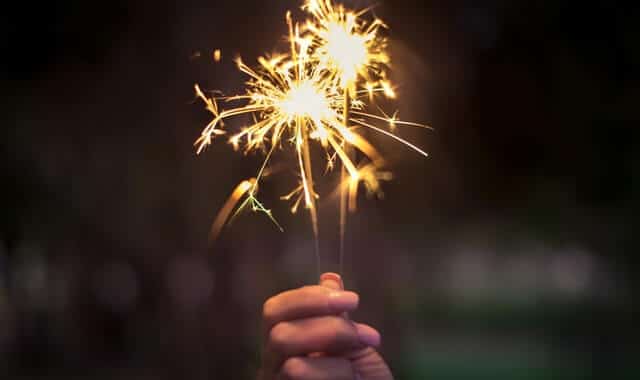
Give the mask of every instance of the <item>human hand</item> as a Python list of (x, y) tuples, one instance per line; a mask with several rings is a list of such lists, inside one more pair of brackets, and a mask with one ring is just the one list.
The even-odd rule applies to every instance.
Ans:
[(278, 294), (265, 302), (263, 309), (263, 320), (265, 327), (265, 344), (259, 380), (393, 380), (390, 370), (376, 349), (380, 344), (380, 334), (370, 326), (352, 322), (346, 317), (346, 313), (354, 311), (358, 306), (359, 298), (356, 293), (343, 290), (340, 275), (325, 272), (320, 279), (320, 285), (303, 287)]

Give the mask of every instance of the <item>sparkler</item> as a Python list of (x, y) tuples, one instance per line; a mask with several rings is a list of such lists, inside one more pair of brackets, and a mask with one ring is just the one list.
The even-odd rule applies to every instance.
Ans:
[[(377, 151), (358, 131), (368, 129), (387, 136), (427, 157), (426, 152), (392, 132), (396, 126), (428, 127), (422, 124), (400, 121), (395, 115), (391, 117), (370, 112), (378, 95), (395, 99), (395, 92), (387, 77), (390, 58), (387, 52), (387, 41), (381, 34), (386, 25), (379, 19), (365, 20), (364, 16), (369, 10), (352, 11), (330, 0), (306, 0), (302, 8), (311, 17), (302, 24), (293, 22), (290, 11), (287, 16), (289, 52), (259, 58), (257, 68), (248, 67), (239, 57), (236, 61), (238, 69), (249, 77), (244, 94), (226, 97), (207, 97), (196, 84), (196, 93), (213, 117), (196, 142), (197, 152), (201, 153), (216, 138), (227, 134), (225, 120), (243, 115), (250, 115), (253, 123), (231, 134), (228, 141), (236, 150), (265, 152), (265, 158), (256, 176), (238, 185), (219, 213), (212, 227), (212, 234), (214, 239), (227, 222), (244, 209), (263, 212), (281, 229), (273, 214), (257, 198), (259, 188), (277, 151), (292, 151), (299, 178), (299, 185), (281, 198), (291, 202), (291, 212), (296, 213), (301, 203), (309, 212), (318, 255), (318, 218), (317, 201), (319, 197), (315, 189), (310, 142), (318, 142), (326, 152), (327, 171), (331, 171), (338, 162), (342, 176), (338, 188), (340, 195), (340, 218), (341, 262), (347, 211), (355, 211), (358, 192), (361, 183), (369, 193), (380, 194), (380, 182), (391, 178), (391, 174), (383, 171), (384, 159)], [(230, 109), (220, 109), (219, 102), (234, 104)], [(360, 162), (355, 162), (358, 151), (361, 158)]]

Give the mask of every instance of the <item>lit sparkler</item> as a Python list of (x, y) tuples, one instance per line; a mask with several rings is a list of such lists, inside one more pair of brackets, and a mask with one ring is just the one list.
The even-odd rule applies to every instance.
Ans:
[(316, 48), (315, 53), (320, 65), (325, 68), (339, 83), (340, 88), (349, 88), (352, 94), (356, 91), (355, 86), (359, 77), (364, 78), (372, 90), (375, 81), (386, 78), (386, 69), (390, 61), (387, 51), (387, 40), (381, 36), (380, 29), (385, 28), (385, 25), (379, 18), (367, 23), (362, 17), (369, 10), (353, 11), (347, 10), (342, 4), (334, 5), (331, 0), (307, 0), (303, 8), (313, 16), (305, 25), (306, 29), (311, 35)]
[[(393, 99), (395, 93), (385, 74), (391, 59), (386, 51), (387, 41), (380, 33), (385, 24), (377, 18), (369, 22), (362, 19), (368, 10), (351, 11), (328, 0), (306, 0), (303, 8), (312, 16), (304, 24), (295, 24), (287, 12), (289, 49), (288, 53), (258, 58), (259, 66), (254, 69), (237, 59), (237, 67), (249, 77), (244, 94), (227, 97), (207, 97), (196, 84), (196, 93), (214, 117), (196, 142), (199, 154), (217, 137), (227, 134), (224, 121), (242, 115), (250, 115), (254, 123), (230, 135), (229, 141), (236, 150), (265, 152), (265, 158), (257, 176), (238, 185), (218, 215), (212, 229), (214, 239), (230, 218), (246, 208), (266, 213), (275, 224), (280, 227), (272, 215), (257, 199), (259, 186), (277, 150), (292, 150), (298, 170), (299, 185), (281, 199), (292, 201), (291, 211), (295, 213), (301, 204), (309, 211), (317, 248), (318, 234), (317, 193), (315, 189), (309, 142), (318, 142), (327, 152), (327, 169), (332, 169), (338, 161), (342, 172), (339, 188), (341, 195), (341, 237), (343, 239), (347, 208), (354, 211), (360, 183), (371, 193), (380, 193), (380, 181), (390, 179), (390, 173), (382, 171), (384, 160), (374, 147), (358, 133), (358, 129), (369, 129), (387, 136), (426, 156), (424, 151), (393, 133), (394, 127), (402, 125), (429, 128), (421, 124), (399, 121), (395, 115), (391, 117), (369, 113), (368, 109), (373, 107), (373, 100), (379, 93)], [(219, 107), (220, 101), (236, 105), (226, 110)], [(355, 156), (358, 151), (362, 157), (361, 162), (356, 162)]]

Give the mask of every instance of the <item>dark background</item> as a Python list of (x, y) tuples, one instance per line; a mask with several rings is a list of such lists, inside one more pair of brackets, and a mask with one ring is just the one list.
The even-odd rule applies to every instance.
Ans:
[[(640, 210), (639, 147), (640, 63), (640, 9), (617, 1), (384, 1), (374, 9), (390, 25), (399, 114), (405, 119), (423, 121), (435, 127), (435, 133), (401, 129), (399, 133), (432, 153), (427, 160), (385, 139), (373, 139), (390, 159), (396, 178), (385, 186), (385, 201), (360, 200), (361, 211), (351, 220), (345, 273), (346, 286), (361, 293), (362, 308), (354, 317), (379, 327), (385, 339), (384, 352), (399, 379), (638, 379), (638, 343), (634, 339), (637, 282), (635, 216)], [(282, 235), (262, 216), (244, 215), (210, 248), (206, 237), (214, 215), (236, 183), (254, 174), (260, 157), (243, 157), (221, 142), (197, 158), (191, 145), (210, 116), (194, 99), (193, 84), (234, 93), (244, 81), (230, 59), (240, 53), (248, 63), (264, 52), (282, 48), (285, 10), (299, 7), (298, 1), (62, 1), (13, 3), (0, 14), (1, 171), (0, 204), (0, 378), (195, 379), (251, 379), (258, 361), (260, 305), (270, 294), (315, 281), (313, 245), (306, 217), (287, 215), (287, 205), (276, 200), (289, 185), (270, 180), (261, 195), (288, 230)], [(335, 255), (335, 238), (324, 236), (323, 258)], [(221, 48), (224, 60), (214, 63), (211, 53)]]

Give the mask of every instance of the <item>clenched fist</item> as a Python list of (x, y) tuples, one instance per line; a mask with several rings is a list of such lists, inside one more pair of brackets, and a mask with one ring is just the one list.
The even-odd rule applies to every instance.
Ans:
[(265, 302), (263, 309), (263, 316), (265, 328), (265, 343), (259, 380), (393, 380), (390, 370), (376, 350), (380, 343), (380, 334), (372, 327), (349, 320), (345, 314), (357, 310), (359, 298), (356, 293), (343, 290), (342, 283), (339, 275), (325, 272), (320, 279), (320, 285), (303, 287), (278, 294)]

